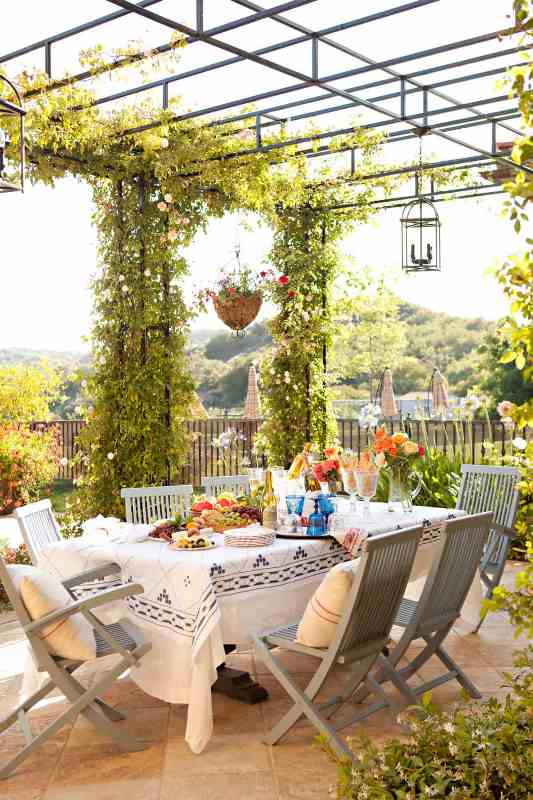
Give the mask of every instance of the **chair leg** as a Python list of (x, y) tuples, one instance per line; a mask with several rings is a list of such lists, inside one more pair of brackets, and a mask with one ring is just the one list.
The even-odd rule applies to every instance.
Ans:
[(440, 646), (436, 649), (436, 654), (439, 658), (449, 670), (455, 672), (457, 681), (465, 688), (472, 698), (479, 699), (482, 697), (481, 693), (473, 683), (444, 649), (444, 648)]
[(95, 704), (96, 698), (106, 690), (127, 668), (123, 660), (110, 671), (106, 677), (92, 688), (85, 690), (80, 685), (68, 672), (59, 669), (56, 678), (56, 685), (72, 703), (77, 712), (83, 714), (95, 727), (99, 733), (112, 739), (121, 750), (133, 752), (146, 749), (149, 745), (135, 739), (127, 731), (112, 723)]
[[(96, 710), (100, 710), (106, 717), (109, 720), (113, 722), (122, 721), (127, 719), (126, 715), (113, 708), (104, 702), (101, 698), (97, 697), (93, 703), (97, 706)], [(72, 673), (69, 673), (72, 682), (73, 682), (80, 693), (83, 693), (87, 690), (74, 677)]]
[(418, 699), (415, 693), (400, 673), (392, 665), (387, 658), (380, 654), (378, 660), (383, 672), (391, 682), (400, 692), (409, 705), (418, 705)]
[(0, 722), (0, 733), (6, 730), (19, 720), (19, 715), (21, 712), (25, 714), (39, 702), (55, 688), (53, 681), (47, 680), (41, 688), (24, 701), (12, 712)]
[[(337, 735), (335, 730), (320, 713), (307, 694), (293, 684), (289, 674), (271, 655), (268, 649), (261, 640), (256, 640), (256, 644), (264, 661), (278, 681), (294, 702), (294, 707), (270, 732), (264, 740), (266, 744), (274, 744), (294, 723), (300, 716), (305, 715), (318, 731), (326, 737), (332, 747), (339, 755), (354, 759), (351, 751)], [(323, 662), (314, 677), (321, 685), (328, 673), (331, 665)], [(287, 724), (288, 716), (291, 721)], [(315, 689), (314, 696), (319, 689)]]

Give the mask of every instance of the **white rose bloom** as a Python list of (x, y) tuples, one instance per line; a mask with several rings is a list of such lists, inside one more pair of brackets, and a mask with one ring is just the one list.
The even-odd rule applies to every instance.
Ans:
[(165, 202), (170, 203), (173, 201), (173, 197), (171, 193), (166, 193), (164, 196), (164, 198)]
[(527, 445), (527, 441), (524, 438), (520, 437), (516, 437), (512, 442), (513, 446), (517, 449), (522, 451), (526, 449)]
[(144, 274), (146, 277), (150, 277), (151, 275), (151, 271), (150, 269), (146, 269), (144, 272)]
[(125, 276), (121, 274), (119, 274), (118, 279), (119, 282), (123, 282), (125, 280)]
[(59, 464), (64, 467), (65, 466), (68, 464), (68, 460), (66, 457), (62, 457), (59, 461)]
[(112, 461), (114, 459), (115, 455), (113, 452), (109, 452), (107, 455), (108, 460)]
[(127, 293), (129, 290), (128, 286), (125, 284), (123, 284), (121, 288), (121, 289), (123, 293)]

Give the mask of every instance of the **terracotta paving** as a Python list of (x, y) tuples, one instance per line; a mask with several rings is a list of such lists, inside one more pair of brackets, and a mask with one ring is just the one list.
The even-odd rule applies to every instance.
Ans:
[[(213, 800), (322, 800), (334, 795), (335, 767), (314, 742), (312, 729), (305, 724), (294, 729), (274, 748), (262, 744), (263, 734), (289, 706), (286, 696), (261, 663), (256, 664), (251, 652), (228, 657), (228, 664), (250, 670), (269, 691), (271, 699), (260, 705), (246, 706), (220, 695), (213, 695), (215, 725), (212, 740), (201, 755), (193, 755), (184, 741), (185, 707), (172, 707), (143, 693), (127, 676), (115, 684), (105, 698), (108, 703), (126, 712), (133, 733), (150, 745), (140, 753), (122, 754), (111, 744), (98, 736), (84, 718), (79, 717), (70, 727), (66, 727), (18, 768), (17, 772), (0, 786), (1, 800)], [(451, 633), (446, 645), (452, 655), (467, 672), (485, 696), (506, 694), (504, 674), (511, 666), (513, 648), (519, 646), (504, 615), (496, 614), (489, 617), (477, 635), (461, 636)], [(0, 618), (0, 718), (17, 704), (24, 638), (17, 624), (5, 616)], [(350, 737), (364, 731), (379, 744), (389, 737), (401, 737), (405, 734), (388, 712), (383, 711), (344, 732)], [(34, 733), (44, 728), (65, 705), (60, 695), (36, 709), (30, 717)], [(448, 683), (432, 692), (435, 702), (447, 707), (460, 700), (460, 689), (457, 683)], [(0, 763), (20, 746), (22, 737), (18, 729), (14, 727), (0, 737)], [(313, 665), (305, 656), (286, 658), (286, 665), (302, 684), (307, 680)], [(88, 665), (78, 673), (87, 686), (96, 678), (95, 665)], [(435, 675), (436, 664), (429, 663), (421, 671), (420, 680), (427, 680)], [(332, 676), (324, 694), (342, 684), (342, 672)], [(509, 565), (505, 582), (510, 582), (516, 567)]]

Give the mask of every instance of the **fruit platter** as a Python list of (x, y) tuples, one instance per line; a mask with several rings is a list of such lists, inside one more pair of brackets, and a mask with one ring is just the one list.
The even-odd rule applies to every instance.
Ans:
[(215, 502), (203, 499), (196, 502), (192, 507), (190, 515), (183, 515), (177, 514), (175, 518), (156, 522), (148, 538), (165, 541), (175, 549), (208, 549), (216, 545), (209, 537), (210, 532), (223, 533), (228, 530), (247, 527), (261, 521), (261, 509), (250, 504), (249, 499), (245, 497), (237, 498), (227, 493), (217, 497)]

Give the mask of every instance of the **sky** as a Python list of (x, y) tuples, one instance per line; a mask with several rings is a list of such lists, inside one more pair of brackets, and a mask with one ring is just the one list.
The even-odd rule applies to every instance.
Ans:
[[(85, 184), (66, 178), (53, 189), (28, 185), (24, 195), (13, 193), (0, 196), (0, 348), (15, 347), (61, 350), (86, 350), (91, 321), (90, 280), (96, 269), (96, 232), (91, 223), (91, 192)], [(518, 248), (518, 240), (509, 223), (500, 217), (501, 196), (487, 199), (441, 203), (438, 208), (442, 223), (442, 274), (401, 275), (400, 209), (382, 210), (372, 223), (359, 228), (342, 243), (343, 252), (357, 268), (368, 265), (391, 276), (391, 286), (405, 300), (460, 316), (496, 319), (508, 310), (495, 279), (488, 274), (489, 268)], [(341, 40), (375, 58), (398, 54), (503, 28), (511, 0), (441, 0), (415, 12), (417, 24), (407, 14), (357, 29)], [(44, 4), (38, 0), (24, 0), (3, 10), (0, 32), (0, 54), (114, 9), (103, 0), (93, 1), (90, 14), (81, 10), (89, 5), (62, 0)], [(236, 241), (241, 244), (243, 261), (260, 268), (267, 255), (272, 234), (266, 229), (244, 230), (236, 214), (213, 222), (206, 233), (199, 234), (187, 254), (195, 275), (195, 285), (212, 282), (220, 268), (230, 261)], [(187, 107), (237, 95), (233, 78), (240, 80), (239, 94), (257, 88), (259, 77), (251, 66), (229, 77), (217, 71), (181, 90)], [(76, 47), (92, 45), (99, 41), (117, 45), (134, 36), (151, 45), (168, 40), (168, 33), (141, 22), (126, 19), (114, 24), (112, 35), (101, 28), (80, 40)], [(326, 26), (349, 6), (343, 0), (319, 1), (291, 14), (317, 30)], [(245, 14), (238, 5), (228, 14), (230, 0), (206, 0), (206, 26)], [(260, 22), (225, 37), (236, 44), (246, 35), (246, 46), (261, 46), (266, 35), (275, 35), (272, 21), (259, 30)], [(74, 40), (68, 40), (54, 55), (55, 68), (73, 67)], [(430, 136), (425, 144), (429, 156), (444, 159), (452, 154), (449, 144)], [(186, 48), (184, 68), (206, 61), (205, 45)], [(396, 145), (392, 158), (413, 161), (417, 155), (415, 142)], [(163, 0), (158, 10), (163, 14), (185, 8), (192, 12), (191, 0)], [(196, 327), (218, 327), (217, 317), (213, 313), (197, 318)], [(364, 12), (396, 4), (391, 0), (368, 0)], [(332, 61), (330, 53), (320, 62), (325, 72), (346, 66)], [(270, 71), (267, 85), (261, 75), (261, 89), (284, 80)], [(466, 83), (452, 88), (457, 99), (466, 99)], [(31, 60), (18, 59), (11, 69), (32, 66)], [(289, 63), (298, 65), (305, 55), (292, 53)], [(194, 290), (191, 278), (184, 287), (189, 296)], [(292, 35), (284, 29), (283, 38)]]

